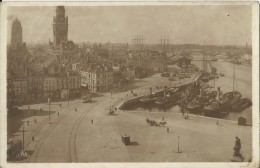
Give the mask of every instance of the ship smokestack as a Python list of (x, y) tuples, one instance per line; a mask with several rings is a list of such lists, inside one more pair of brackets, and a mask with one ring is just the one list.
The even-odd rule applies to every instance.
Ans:
[(217, 90), (217, 100), (220, 100), (220, 87), (218, 87)]

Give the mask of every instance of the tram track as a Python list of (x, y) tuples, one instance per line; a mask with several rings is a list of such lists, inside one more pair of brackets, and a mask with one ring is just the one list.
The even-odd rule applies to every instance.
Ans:
[[(33, 131), (33, 136), (37, 136), (42, 129), (43, 128), (47, 125), (45, 124), (48, 124), (49, 120), (47, 117), (46, 119), (44, 119), (43, 123), (40, 123), (42, 124), (38, 127), (37, 127), (35, 131)], [(25, 147), (29, 145), (31, 141), (30, 137), (29, 139), (27, 139), (25, 143)], [(51, 114), (52, 117), (54, 114)], [(60, 110), (59, 112), (61, 112)]]
[(74, 162), (78, 162), (78, 160), (76, 144), (77, 133), (80, 126), (83, 120), (89, 115), (90, 111), (96, 107), (100, 104), (104, 102), (107, 98), (108, 97), (104, 97), (100, 102), (94, 104), (83, 111), (74, 124), (70, 133), (69, 144), (69, 162), (73, 163)]
[[(36, 145), (34, 149), (34, 153), (33, 156), (38, 156), (39, 153), (41, 148), (45, 141), (49, 136), (52, 131), (48, 130), (51, 128), (47, 128), (47, 129), (42, 135), (39, 142)], [(66, 115), (60, 115), (60, 117), (58, 118), (56, 118), (55, 124), (51, 125), (52, 130), (53, 130), (60, 124), (56, 124), (58, 123), (63, 119), (64, 119)], [(38, 130), (37, 128), (37, 132), (33, 135), (35, 136), (38, 135), (41, 130), (49, 123), (47, 121), (46, 124), (42, 124), (42, 125)], [(36, 162), (37, 157), (32, 157), (30, 161)], [(77, 105), (81, 103), (82, 102), (79, 102), (74, 105)], [(66, 113), (65, 110), (64, 113)], [(69, 112), (68, 110), (67, 113)], [(30, 143), (26, 144), (27, 145)]]
[[(51, 128), (47, 128), (48, 130), (45, 131), (43, 135), (42, 135), (40, 139), (41, 139), (37, 145), (36, 146), (34, 150), (34, 154), (32, 155), (36, 156), (32, 158), (34, 158), (33, 161), (34, 162), (36, 162), (36, 160), (41, 148), (45, 141), (45, 139), (47, 139), (50, 134), (51, 131), (49, 130)], [(52, 130), (54, 130), (58, 125), (59, 124), (54, 124), (56, 125), (52, 126)], [(63, 114), (62, 118), (61, 116), (58, 121), (56, 121), (57, 123), (65, 117)]]

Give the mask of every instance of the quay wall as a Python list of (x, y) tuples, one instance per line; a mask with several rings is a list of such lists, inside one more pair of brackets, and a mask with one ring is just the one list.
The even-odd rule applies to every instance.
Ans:
[[(148, 96), (148, 94), (140, 96), (127, 100), (121, 102), (117, 105), (118, 109), (123, 109), (124, 107), (125, 106), (130, 103), (132, 103), (138, 101), (142, 98), (146, 96)], [(178, 86), (172, 87), (170, 88), (176, 88), (184, 86), (188, 86), (188, 85), (192, 84), (197, 81), (201, 78), (201, 74), (198, 76), (192, 81), (177, 85)], [(154, 93), (157, 94), (158, 94), (164, 91), (164, 89), (160, 90)]]

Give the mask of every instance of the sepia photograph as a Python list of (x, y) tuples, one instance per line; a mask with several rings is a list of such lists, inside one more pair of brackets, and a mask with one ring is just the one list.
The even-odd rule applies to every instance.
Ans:
[(210, 165), (221, 163), (225, 166), (232, 165), (256, 168), (259, 167), (259, 60), (259, 43), (257, 25), (254, 19), (259, 17), (258, 4), (253, 2), (229, 3), (189, 3), (141, 3), (127, 2), (72, 3), (37, 2), (39, 3), (9, 3), (1, 4), (2, 11), (1, 40), (1, 57), (6, 57), (0, 62), (4, 67), (1, 78), (7, 83), (1, 88), (5, 89), (5, 100), (1, 100), (1, 108), (4, 112), (1, 116), (3, 123), (1, 127), (1, 161), (4, 167), (20, 166), (35, 163), (135, 163), (186, 164), (191, 162), (198, 164), (206, 162)]

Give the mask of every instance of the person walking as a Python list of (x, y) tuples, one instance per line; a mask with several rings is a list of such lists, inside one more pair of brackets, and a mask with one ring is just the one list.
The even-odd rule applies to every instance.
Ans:
[(91, 121), (91, 122), (93, 126), (93, 118)]
[(216, 125), (220, 126), (219, 125), (219, 121), (217, 119)]
[(241, 142), (239, 138), (237, 137), (235, 137), (236, 141), (235, 139), (235, 145), (233, 149), (234, 149), (234, 153), (233, 156), (236, 156), (241, 157), (240, 151), (241, 147)]
[(169, 128), (167, 126), (167, 133), (169, 133)]

